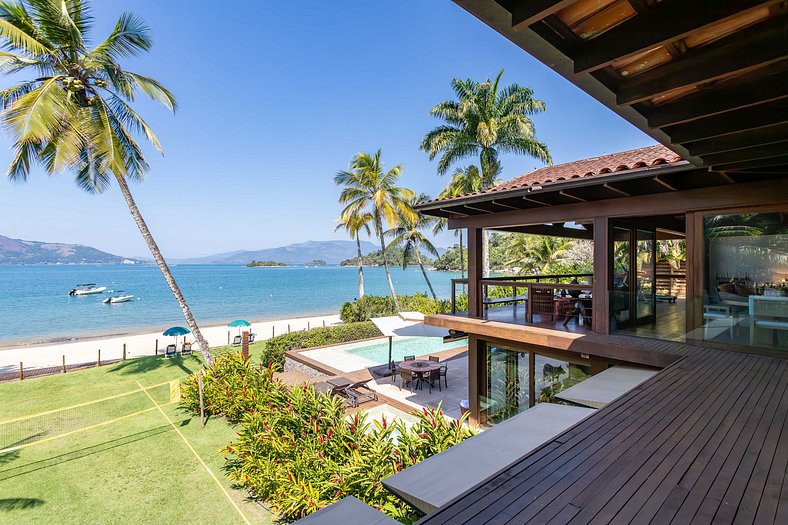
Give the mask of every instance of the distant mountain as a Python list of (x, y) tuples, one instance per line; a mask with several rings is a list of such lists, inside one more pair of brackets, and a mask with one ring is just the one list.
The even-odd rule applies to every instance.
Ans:
[[(327, 264), (337, 264), (346, 259), (356, 256), (356, 242), (348, 240), (333, 240), (329, 241), (309, 241), (281, 247), (250, 251), (242, 251), (205, 257), (195, 259), (174, 261), (183, 264), (247, 264), (252, 261), (274, 261), (292, 264), (303, 264), (318, 260), (323, 261)], [(361, 241), (362, 253), (366, 254), (375, 250), (377, 246), (367, 241)]]
[(140, 263), (138, 261), (107, 253), (88, 246), (73, 244), (51, 243), (13, 239), (0, 235), (0, 264), (122, 264)]

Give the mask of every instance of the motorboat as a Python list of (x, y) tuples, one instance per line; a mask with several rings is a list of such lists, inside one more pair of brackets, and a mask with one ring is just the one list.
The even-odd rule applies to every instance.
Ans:
[(78, 296), (100, 294), (108, 289), (105, 287), (98, 287), (92, 283), (86, 284), (79, 284), (74, 287), (69, 293), (70, 296)]
[[(118, 295), (112, 296), (107, 298), (102, 301), (105, 304), (112, 304), (128, 302), (134, 299), (133, 295), (128, 294), (126, 295)], [(122, 293), (122, 290), (118, 290), (114, 293)]]

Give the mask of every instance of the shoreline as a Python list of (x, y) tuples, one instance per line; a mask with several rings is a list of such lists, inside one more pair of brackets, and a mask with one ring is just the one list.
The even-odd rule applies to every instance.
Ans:
[[(163, 336), (160, 328), (155, 331), (137, 331), (121, 334), (88, 336), (64, 341), (47, 342), (0, 347), (0, 373), (18, 371), (21, 365), (26, 369), (34, 369), (59, 367), (65, 362), (66, 366), (88, 363), (95, 363), (99, 355), (102, 361), (122, 359), (124, 355), (129, 359), (157, 354), (161, 355), (168, 344), (174, 343), (176, 338)], [(303, 316), (252, 322), (249, 330), (256, 335), (258, 341), (268, 339), (273, 335), (280, 335), (289, 331), (299, 331), (312, 327), (337, 325), (341, 323), (338, 313), (327, 315)], [(240, 332), (237, 328), (229, 328), (225, 323), (201, 326), (201, 332), (211, 348), (227, 345), (233, 337)], [(178, 337), (177, 341), (179, 348), (185, 338)], [(194, 338), (186, 335), (186, 340), (193, 342)]]
[[(71, 336), (54, 336), (50, 338), (34, 340), (0, 341), (0, 353), (6, 350), (76, 343), (120, 337), (132, 337), (151, 334), (156, 330), (161, 328), (165, 324), (131, 328), (125, 331), (93, 333), (87, 335)], [(247, 319), (252, 325), (259, 324), (286, 321), (297, 321), (303, 319), (320, 317), (339, 316), (338, 312), (327, 311), (302, 314), (294, 317), (270, 317), (254, 319)], [(200, 330), (214, 329), (222, 327), (227, 328), (226, 324), (218, 324), (218, 321), (206, 321), (204, 325), (200, 325)], [(187, 322), (183, 320), (174, 324), (174, 326), (185, 326)]]

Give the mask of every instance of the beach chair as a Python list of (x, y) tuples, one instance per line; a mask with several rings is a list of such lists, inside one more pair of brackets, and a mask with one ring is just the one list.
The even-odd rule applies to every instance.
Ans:
[(176, 357), (177, 353), (177, 348), (175, 344), (170, 344), (169, 346), (168, 344), (165, 350), (165, 357)]
[(256, 334), (252, 333), (250, 333), (249, 336), (249, 344), (254, 343)]
[(347, 399), (351, 406), (355, 406), (354, 402), (349, 393), (346, 391), (347, 387), (352, 386), (354, 383), (346, 377), (340, 376), (338, 377), (330, 378), (323, 382), (327, 387), (321, 385), (320, 390), (333, 396), (339, 396)]
[(238, 335), (233, 338), (232, 346), (240, 346), (242, 343), (242, 336), (240, 335)]
[(353, 407), (357, 407), (361, 404), (372, 401), (377, 401), (378, 397), (376, 392), (368, 387), (367, 384), (371, 379), (357, 382), (347, 386), (344, 390)]
[(181, 355), (184, 356), (191, 355), (192, 353), (192, 343), (184, 343), (181, 351)]

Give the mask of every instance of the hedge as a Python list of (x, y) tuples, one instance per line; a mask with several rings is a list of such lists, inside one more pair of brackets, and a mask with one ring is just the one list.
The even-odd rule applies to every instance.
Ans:
[[(370, 296), (368, 295), (354, 301), (344, 303), (340, 310), (340, 317), (345, 323), (368, 321), (372, 318), (398, 315), (392, 297)], [(401, 311), (417, 311), (427, 315), (433, 315), (441, 313), (449, 313), (452, 305), (446, 300), (435, 300), (424, 294), (416, 294), (411, 296), (398, 296)]]
[(370, 321), (365, 322), (351, 323), (336, 326), (322, 327), (280, 335), (267, 340), (263, 349), (261, 362), (266, 366), (272, 366), (277, 370), (281, 370), (285, 360), (285, 352), (296, 349), (302, 349), (354, 341), (382, 336), (382, 332)]

